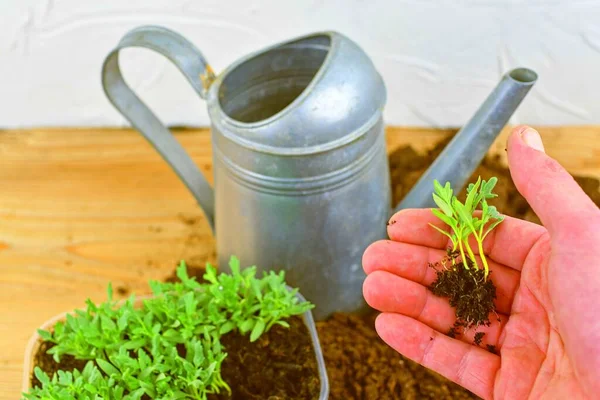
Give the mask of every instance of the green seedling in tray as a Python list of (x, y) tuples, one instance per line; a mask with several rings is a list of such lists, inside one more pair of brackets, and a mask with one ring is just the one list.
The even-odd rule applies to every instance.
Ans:
[(238, 258), (232, 257), (230, 262), (231, 274), (218, 274), (212, 266), (208, 265), (201, 284), (188, 276), (184, 262), (177, 268), (178, 283), (149, 282), (154, 295), (136, 308), (134, 295), (120, 305), (113, 298), (112, 286), (108, 286), (108, 300), (100, 304), (87, 300), (85, 310), (77, 310), (55, 325), (52, 331), (38, 330), (42, 339), (53, 344), (48, 352), (57, 363), (66, 355), (89, 361), (81, 371), (60, 371), (51, 377), (38, 367), (33, 370), (41, 385), (24, 394), (24, 399), (114, 399), (135, 400), (143, 398), (162, 399), (206, 399), (209, 394), (231, 390), (221, 375), (221, 366), (227, 355), (220, 342), (221, 336), (233, 331), (249, 336), (251, 343), (276, 324), (289, 328), (286, 318), (303, 313), (313, 308), (312, 303), (299, 301), (296, 290), (289, 290), (285, 284), (284, 273), (266, 272), (262, 278), (257, 277), (255, 266), (241, 270)]

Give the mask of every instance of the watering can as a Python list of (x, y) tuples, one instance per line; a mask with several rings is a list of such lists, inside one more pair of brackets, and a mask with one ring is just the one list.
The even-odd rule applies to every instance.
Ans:
[[(401, 208), (434, 206), (431, 199), (432, 180), (449, 181), (456, 188), (462, 188), (493, 142), (537, 79), (535, 72), (522, 68), (508, 72), (473, 117), (453, 139), (415, 187), (395, 209), (391, 211), (391, 190), (382, 113), (386, 100), (386, 90), (382, 78), (365, 52), (353, 41), (338, 32), (315, 33), (276, 44), (242, 58), (216, 76), (198, 48), (177, 33), (158, 26), (144, 26), (128, 31), (103, 63), (102, 84), (108, 99), (156, 149), (175, 171), (199, 203), (216, 236), (219, 269), (228, 272), (228, 258), (235, 254), (244, 265), (256, 265), (259, 270), (285, 270), (287, 283), (296, 287), (316, 306), (312, 313), (320, 321), (335, 312), (359, 312), (368, 308), (362, 296), (363, 271), (361, 265), (362, 254), (369, 244), (386, 237), (386, 225), (391, 213)], [(207, 182), (198, 168), (171, 133), (126, 84), (119, 68), (119, 50), (131, 47), (143, 47), (162, 54), (177, 66), (201, 98), (206, 100), (211, 123), (214, 175), (214, 190)]]

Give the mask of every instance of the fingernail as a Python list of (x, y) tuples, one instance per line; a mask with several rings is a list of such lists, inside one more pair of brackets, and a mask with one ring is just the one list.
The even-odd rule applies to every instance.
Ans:
[(522, 134), (522, 137), (525, 143), (530, 147), (541, 152), (545, 152), (544, 146), (540, 135), (537, 131), (531, 128), (527, 128)]

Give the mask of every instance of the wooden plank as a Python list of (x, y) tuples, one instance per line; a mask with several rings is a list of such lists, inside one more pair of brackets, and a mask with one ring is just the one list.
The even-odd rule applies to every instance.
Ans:
[[(29, 336), (42, 322), (56, 314), (81, 306), (88, 296), (96, 301), (104, 300), (106, 284), (111, 280), (118, 292), (145, 292), (147, 279), (161, 279), (171, 272), (178, 261), (185, 258), (191, 264), (203, 264), (207, 260), (214, 260), (214, 242), (209, 227), (191, 195), (153, 148), (137, 132), (127, 129), (38, 129), (22, 131), (0, 131), (0, 399), (17, 399), (20, 388), (23, 351)], [(600, 178), (600, 127), (566, 127), (562, 128), (540, 128), (548, 152), (572, 172)], [(389, 128), (387, 132), (388, 152), (409, 144), (423, 152), (453, 131), (405, 128)], [(177, 130), (176, 136), (205, 174), (212, 181), (210, 137), (206, 129)], [(505, 158), (504, 143), (510, 130), (506, 129), (490, 151)]]

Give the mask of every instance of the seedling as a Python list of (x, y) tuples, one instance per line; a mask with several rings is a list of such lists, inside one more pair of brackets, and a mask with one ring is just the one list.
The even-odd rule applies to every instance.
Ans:
[[(495, 207), (488, 204), (487, 200), (498, 196), (492, 192), (497, 182), (497, 178), (493, 177), (487, 182), (479, 177), (475, 184), (471, 183), (467, 189), (467, 197), (464, 204), (457, 199), (448, 181), (443, 188), (438, 181), (434, 179), (434, 188), (433, 199), (440, 209), (432, 209), (432, 212), (452, 229), (450, 233), (430, 224), (434, 228), (451, 239), (452, 245), (452, 253), (456, 252), (458, 247), (465, 268), (469, 270), (469, 264), (479, 269), (475, 255), (469, 244), (469, 238), (472, 234), (477, 241), (478, 251), (483, 265), (486, 281), (489, 274), (489, 266), (483, 250), (483, 241), (492, 230), (503, 221), (504, 217), (498, 213)], [(482, 205), (480, 218), (473, 215), (480, 203)], [(465, 250), (468, 255), (468, 260), (465, 254)], [(453, 257), (453, 264), (456, 262)]]
[[(430, 224), (436, 230), (449, 238), (452, 244), (448, 251), (448, 256), (440, 262), (444, 267), (442, 271), (436, 271), (437, 279), (429, 288), (436, 295), (449, 298), (450, 305), (456, 309), (457, 321), (448, 334), (453, 337), (458, 334), (461, 327), (466, 329), (490, 324), (489, 317), (490, 312), (495, 312), (494, 300), (496, 296), (496, 289), (492, 281), (488, 279), (490, 274), (489, 264), (483, 250), (483, 242), (490, 232), (504, 220), (495, 207), (488, 204), (488, 200), (498, 196), (492, 192), (498, 180), (494, 177), (488, 181), (482, 180), (480, 176), (475, 183), (469, 184), (466, 191), (467, 195), (464, 203), (457, 199), (449, 182), (443, 186), (435, 179), (434, 184), (433, 199), (440, 209), (432, 209), (433, 214), (450, 227), (450, 232)], [(471, 236), (475, 239), (481, 264), (479, 263), (470, 244)], [(475, 337), (475, 343), (479, 346), (484, 336), (480, 331)], [(445, 268), (449, 256), (452, 268)]]
[(266, 272), (262, 278), (256, 278), (256, 267), (240, 269), (239, 260), (233, 256), (230, 262), (231, 274), (218, 274), (212, 266), (207, 265), (203, 284), (188, 276), (184, 262), (177, 268), (178, 283), (149, 282), (155, 297), (143, 301), (142, 307), (135, 307), (135, 296), (131, 297), (120, 306), (113, 299), (112, 286), (108, 285), (108, 300), (98, 305), (87, 299), (87, 308), (67, 316), (65, 322), (58, 322), (52, 331), (38, 330), (42, 339), (53, 344), (48, 352), (58, 363), (64, 354), (89, 361), (81, 371), (59, 371), (51, 377), (37, 366), (33, 373), (41, 385), (24, 394), (24, 399), (116, 399), (135, 400), (143, 398), (170, 399), (207, 399), (208, 395), (231, 391), (221, 375), (221, 366), (228, 354), (221, 344), (221, 337), (234, 330), (242, 334), (249, 334), (249, 341), (255, 341), (275, 324), (290, 327), (284, 319), (301, 314), (314, 307), (309, 302), (300, 302), (296, 296), (297, 290), (290, 291), (286, 286), (284, 273)]

